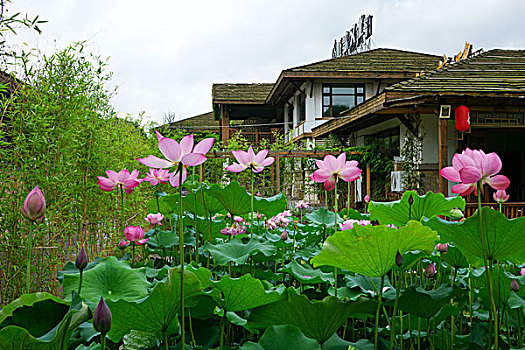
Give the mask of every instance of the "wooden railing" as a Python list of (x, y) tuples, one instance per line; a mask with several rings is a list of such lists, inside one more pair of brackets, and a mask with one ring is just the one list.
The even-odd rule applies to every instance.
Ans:
[[(502, 208), (502, 213), (509, 219), (525, 216), (525, 202), (509, 202), (507, 203), (503, 203)], [(478, 207), (478, 203), (467, 203), (464, 213), (466, 218), (472, 216)], [(489, 206), (495, 209), (499, 209), (499, 205), (496, 203), (482, 203), (483, 206)]]
[(245, 131), (239, 128), (232, 127), (228, 128), (230, 133), (229, 138), (231, 138), (240, 131), (243, 138), (244, 138), (252, 145), (259, 145), (263, 139), (268, 140), (272, 144), (275, 140), (275, 136), (274, 132), (260, 131), (256, 129), (253, 131)]

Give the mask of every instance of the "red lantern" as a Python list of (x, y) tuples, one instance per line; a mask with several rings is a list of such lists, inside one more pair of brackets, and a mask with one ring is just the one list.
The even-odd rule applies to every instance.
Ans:
[(460, 132), (464, 132), (469, 130), (470, 128), (470, 124), (469, 111), (468, 107), (464, 106), (461, 106), (455, 109), (455, 119), (456, 129)]

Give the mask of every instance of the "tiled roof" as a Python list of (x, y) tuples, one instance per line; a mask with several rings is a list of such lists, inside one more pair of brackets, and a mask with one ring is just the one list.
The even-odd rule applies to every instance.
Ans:
[(191, 132), (191, 129), (201, 129), (205, 130), (206, 129), (213, 130), (219, 128), (219, 121), (214, 119), (214, 112), (209, 112), (192, 117), (187, 118), (170, 123), (167, 127), (172, 128), (188, 128)]
[(494, 49), (454, 64), (450, 64), (444, 68), (426, 73), (419, 77), (401, 82), (386, 89), (388, 91), (426, 93), (445, 93), (449, 92), (466, 93), (520, 93), (525, 95), (525, 50), (510, 50)]
[(213, 84), (212, 89), (212, 98), (214, 103), (218, 103), (226, 101), (233, 101), (241, 103), (264, 103), (274, 84), (270, 83), (244, 84)]
[(392, 49), (379, 48), (360, 53), (322, 61), (285, 70), (284, 72), (312, 72), (327, 71), (334, 72), (338, 71), (373, 72), (415, 71), (435, 69), (440, 59), (440, 56), (422, 53)]

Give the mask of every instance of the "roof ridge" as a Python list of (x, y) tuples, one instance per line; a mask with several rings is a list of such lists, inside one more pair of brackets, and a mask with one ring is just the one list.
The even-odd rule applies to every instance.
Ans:
[(319, 64), (330, 61), (344, 60), (352, 57), (356, 57), (358, 55), (364, 55), (381, 50), (384, 51), (392, 51), (406, 53), (419, 55), (433, 57), (441, 57), (438, 55), (436, 55), (414, 51), (405, 50), (389, 48), (374, 48), (374, 49), (366, 51), (356, 53), (351, 55), (347, 55), (339, 57), (331, 58), (302, 65), (289, 68), (283, 70), (283, 72), (291, 71), (314, 65)]

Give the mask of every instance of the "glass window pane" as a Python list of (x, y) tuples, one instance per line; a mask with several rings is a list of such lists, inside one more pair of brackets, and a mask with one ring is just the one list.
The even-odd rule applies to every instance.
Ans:
[(332, 116), (330, 114), (330, 108), (331, 107), (327, 106), (323, 108), (323, 117), (328, 117)]
[(357, 93), (359, 94), (364, 93), (364, 87), (362, 86), (358, 86), (357, 89)]
[(332, 102), (333, 116), (337, 116), (338, 115), (343, 111), (352, 108), (354, 105), (354, 96), (340, 96), (334, 95), (332, 98)]
[(329, 95), (330, 91), (330, 86), (323, 86), (323, 93), (328, 93)]
[(357, 104), (362, 104), (360, 103), (364, 102), (364, 96), (357, 96)]
[(324, 96), (323, 99), (323, 106), (329, 106), (330, 104), (330, 96)]
[(355, 94), (355, 87), (351, 86), (353, 87), (333, 87), (332, 92), (334, 94)]

